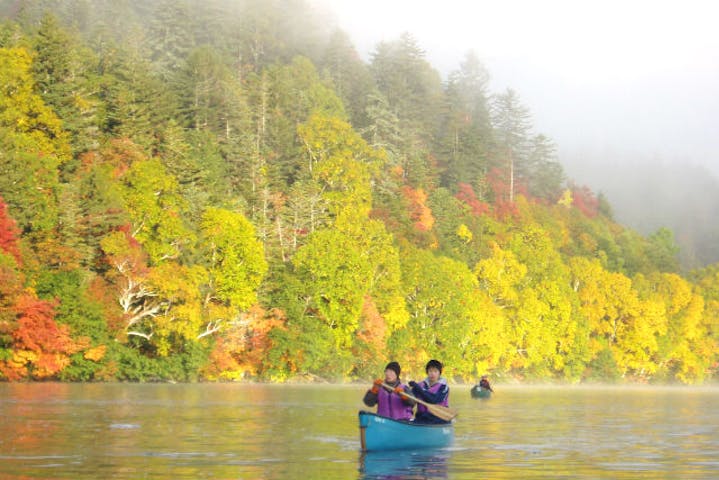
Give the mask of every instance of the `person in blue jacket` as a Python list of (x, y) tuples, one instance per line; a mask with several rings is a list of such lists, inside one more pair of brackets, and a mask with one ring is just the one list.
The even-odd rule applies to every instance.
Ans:
[[(449, 389), (446, 379), (441, 376), (443, 365), (438, 360), (432, 359), (426, 365), (426, 369), (427, 377), (422, 381), (418, 383), (413, 381), (408, 382), (415, 397), (428, 403), (440, 405), (448, 407)], [(426, 406), (418, 403), (414, 421), (418, 423), (450, 423), (438, 417), (429, 412)]]

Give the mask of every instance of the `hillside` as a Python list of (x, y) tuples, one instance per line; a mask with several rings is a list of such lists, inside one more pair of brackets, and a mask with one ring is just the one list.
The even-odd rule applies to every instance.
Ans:
[(518, 91), (488, 92), (486, 69), (471, 51), (449, 78), (441, 78), (411, 34), (378, 44), (370, 62), (363, 62), (343, 31), (330, 31), (320, 15), (300, 1), (119, 2), (113, 1), (0, 1), (0, 10), (7, 18), (0, 31), (0, 377), (5, 380), (130, 381), (369, 379), (390, 359), (400, 360), (407, 375), (419, 376), (428, 358), (440, 358), (450, 378), (467, 381), (482, 373), (525, 380), (675, 382), (698, 383), (714, 377), (719, 353), (719, 279), (716, 265), (682, 276), (673, 232), (663, 228), (645, 236), (614, 221), (607, 199), (565, 178), (553, 141), (535, 130)]
[(719, 227), (714, 220), (719, 207), (719, 179), (705, 168), (663, 161), (623, 158), (609, 155), (602, 159), (582, 157), (569, 162), (568, 174), (583, 184), (590, 185), (594, 191), (602, 192), (610, 203), (617, 221), (632, 228), (645, 235), (649, 235), (664, 227), (673, 231), (679, 251), (679, 261), (684, 270), (704, 267), (719, 261)]

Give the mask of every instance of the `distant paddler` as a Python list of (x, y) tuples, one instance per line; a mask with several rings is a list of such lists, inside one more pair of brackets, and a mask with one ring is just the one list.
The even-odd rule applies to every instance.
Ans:
[(490, 384), (489, 380), (487, 375), (482, 375), (480, 382), (471, 389), (471, 393), (472, 397), (477, 398), (489, 398), (494, 391)]

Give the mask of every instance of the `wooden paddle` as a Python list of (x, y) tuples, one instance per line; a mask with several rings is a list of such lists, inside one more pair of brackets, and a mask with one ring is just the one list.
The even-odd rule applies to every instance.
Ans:
[[(410, 394), (403, 392), (401, 395), (405, 396), (410, 399), (414, 401), (427, 407), (428, 411), (439, 418), (446, 421), (450, 421), (457, 416), (458, 412), (455, 410), (441, 405), (433, 404), (429, 403), (417, 398)], [(388, 390), (394, 392), (394, 387), (391, 386), (385, 383), (381, 383), (383, 387)]]

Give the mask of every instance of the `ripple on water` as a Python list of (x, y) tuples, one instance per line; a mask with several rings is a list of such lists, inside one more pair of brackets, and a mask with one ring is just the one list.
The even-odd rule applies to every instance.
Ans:
[(662, 463), (650, 462), (599, 462), (598, 466), (608, 470), (633, 472), (652, 471), (661, 471), (664, 466)]
[(0, 460), (53, 460), (76, 459), (81, 457), (76, 455), (0, 455)]
[(306, 440), (316, 441), (321, 443), (330, 444), (334, 444), (340, 447), (343, 451), (352, 450), (357, 450), (360, 448), (359, 441), (353, 438), (349, 439), (345, 437), (323, 436), (307, 436)]

